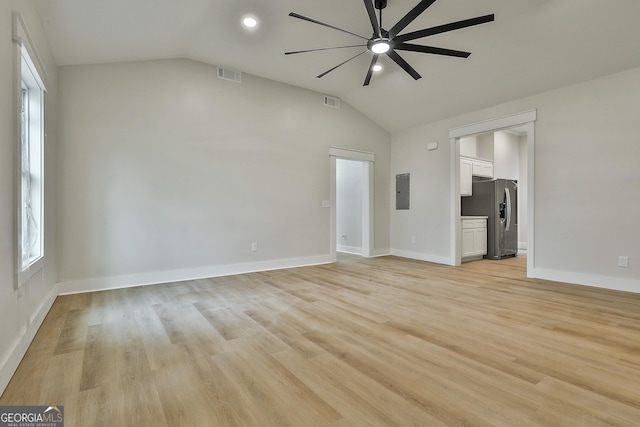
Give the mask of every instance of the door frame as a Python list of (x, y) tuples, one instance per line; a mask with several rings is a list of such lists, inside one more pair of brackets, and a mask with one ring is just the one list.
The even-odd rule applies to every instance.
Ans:
[(330, 254), (331, 262), (337, 262), (336, 238), (337, 228), (336, 205), (336, 161), (338, 158), (342, 159), (362, 162), (363, 166), (362, 185), (362, 197), (363, 201), (362, 210), (362, 256), (367, 258), (373, 256), (374, 238), (374, 217), (373, 210), (374, 202), (373, 198), (374, 192), (374, 172), (375, 154), (373, 153), (337, 147), (330, 147), (329, 153), (330, 165)]
[(450, 244), (451, 250), (450, 255), (451, 265), (457, 266), (461, 264), (461, 211), (460, 188), (460, 138), (486, 132), (496, 131), (512, 127), (525, 125), (527, 129), (527, 202), (528, 206), (527, 215), (527, 277), (531, 277), (535, 264), (535, 235), (534, 230), (535, 226), (534, 179), (534, 167), (535, 139), (534, 124), (537, 118), (537, 111), (535, 109), (498, 118), (454, 128), (449, 130), (451, 169), (450, 213), (451, 211)]

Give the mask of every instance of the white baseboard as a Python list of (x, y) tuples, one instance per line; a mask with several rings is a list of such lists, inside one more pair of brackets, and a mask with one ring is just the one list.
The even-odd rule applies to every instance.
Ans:
[(387, 256), (391, 255), (391, 252), (389, 248), (383, 248), (381, 249), (377, 249), (372, 252), (371, 257), (380, 257)]
[(29, 313), (28, 319), (28, 324), (18, 333), (16, 338), (8, 347), (6, 353), (0, 356), (0, 396), (4, 391), (18, 367), (28, 348), (52, 306), (58, 294), (57, 286), (54, 286), (52, 290), (33, 313)]
[(575, 284), (593, 287), (629, 292), (636, 293), (640, 293), (640, 280), (597, 275), (541, 268), (535, 268), (527, 273), (529, 277), (560, 282)]
[(420, 252), (408, 251), (403, 250), (391, 249), (391, 255), (418, 260), (447, 265), (452, 265), (450, 258), (438, 255), (429, 254)]
[(343, 245), (337, 245), (336, 250), (339, 252), (349, 253), (351, 254), (362, 255), (362, 248), (360, 247), (354, 247)]
[(64, 295), (115, 289), (183, 281), (263, 271), (331, 263), (330, 255), (320, 255), (316, 256), (285, 259), (233, 264), (187, 269), (153, 272), (130, 275), (116, 276), (68, 281), (58, 283), (59, 295)]

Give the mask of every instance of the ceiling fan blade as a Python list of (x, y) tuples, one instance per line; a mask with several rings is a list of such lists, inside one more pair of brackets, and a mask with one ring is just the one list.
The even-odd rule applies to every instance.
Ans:
[(391, 49), (386, 55), (395, 62), (416, 80), (420, 79), (421, 75), (406, 62), (398, 53)]
[(397, 36), (394, 40), (397, 43), (416, 39), (451, 31), (494, 21), (495, 18), (494, 14), (487, 15), (478, 17), (454, 22), (413, 32)]
[(303, 20), (320, 25), (333, 29), (349, 34), (356, 36), (365, 40), (369, 40), (369, 38), (359, 35), (343, 29), (324, 23), (298, 14), (293, 12), (292, 12), (288, 14), (290, 15), (289, 16), (299, 19)]
[(437, 0), (422, 0), (420, 2), (389, 30), (388, 38), (392, 39), (414, 20)]
[(339, 64), (328, 70), (317, 76), (317, 78), (321, 78), (327, 74), (333, 71), (339, 67), (354, 59), (368, 51), (369, 50), (366, 50), (354, 56)]
[(373, 69), (377, 62), (379, 55), (375, 54), (374, 54), (369, 68), (364, 82), (363, 86), (368, 86), (370, 82), (373, 73)]
[(379, 24), (377, 19), (373, 2), (373, 0), (364, 0), (364, 3), (369, 16), (374, 33), (375, 34), (379, 37), (382, 37), (381, 32), (380, 24)]
[(459, 51), (436, 47), (428, 46), (417, 45), (408, 43), (399, 43), (394, 45), (394, 49), (408, 51), (440, 55), (456, 57), (464, 58), (468, 58), (471, 54), (470, 52)]
[(325, 48), (309, 49), (307, 50), (293, 51), (286, 52), (283, 54), (288, 55), (297, 54), (311, 52), (328, 50), (341, 49), (347, 48), (362, 47), (366, 47), (366, 45), (350, 45), (349, 46), (329, 47)]

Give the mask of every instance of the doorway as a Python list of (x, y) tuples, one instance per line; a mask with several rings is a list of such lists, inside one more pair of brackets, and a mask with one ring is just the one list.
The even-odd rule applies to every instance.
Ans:
[(336, 248), (337, 252), (358, 255), (362, 255), (363, 215), (363, 183), (366, 173), (363, 169), (367, 167), (367, 163), (361, 161), (342, 159), (336, 159)]
[(460, 156), (461, 152), (460, 141), (463, 138), (481, 134), (491, 133), (512, 128), (518, 128), (522, 135), (526, 160), (525, 174), (526, 178), (526, 231), (525, 235), (527, 240), (527, 276), (530, 276), (535, 264), (534, 237), (534, 154), (535, 137), (534, 132), (534, 123), (536, 119), (536, 109), (509, 116), (452, 129), (449, 133), (451, 152), (451, 209), (452, 214), (450, 235), (451, 239), (451, 265), (461, 265), (461, 209), (460, 186)]
[(370, 257), (373, 251), (373, 180), (374, 154), (341, 148), (331, 147), (330, 154), (331, 199), (329, 205), (331, 209), (330, 242), (330, 253), (332, 262), (336, 262), (338, 252), (355, 254), (365, 257)]

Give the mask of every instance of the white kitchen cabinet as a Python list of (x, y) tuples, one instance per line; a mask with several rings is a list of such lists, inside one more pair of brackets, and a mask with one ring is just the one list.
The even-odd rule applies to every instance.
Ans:
[(481, 258), (487, 253), (487, 217), (462, 217), (462, 225), (461, 229), (462, 233), (462, 262)]
[(467, 158), (460, 158), (460, 192), (461, 196), (472, 196), (472, 170), (473, 166), (471, 160)]
[(461, 196), (472, 196), (472, 181), (474, 176), (485, 178), (493, 178), (494, 167), (492, 161), (460, 156), (460, 190)]
[(493, 162), (489, 161), (477, 159), (472, 159), (472, 175), (475, 176), (487, 178), (493, 178)]

